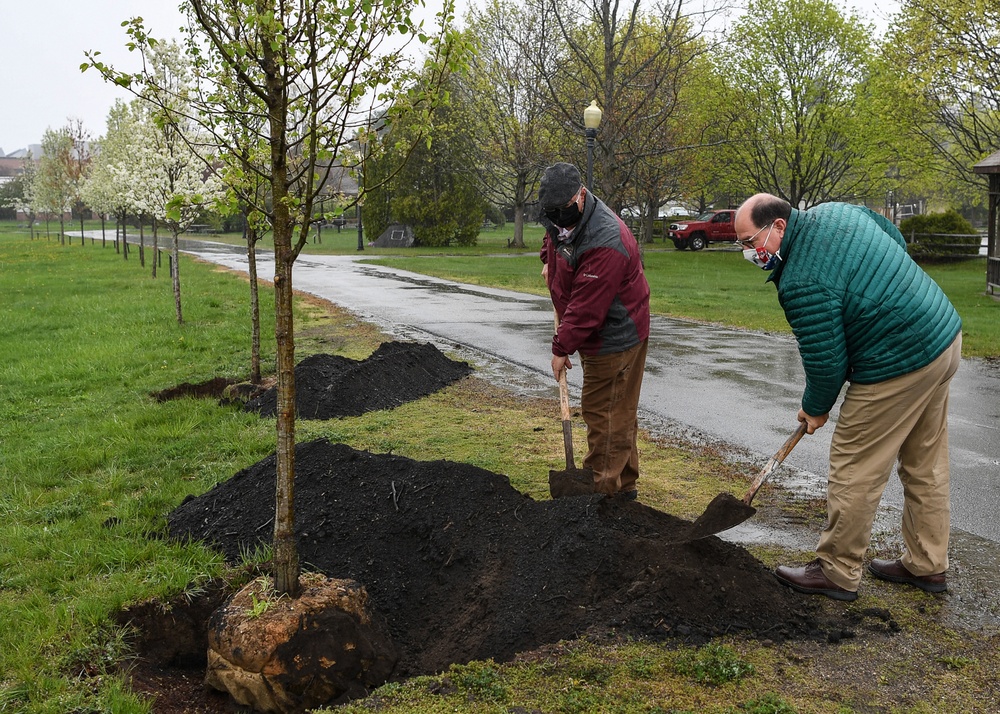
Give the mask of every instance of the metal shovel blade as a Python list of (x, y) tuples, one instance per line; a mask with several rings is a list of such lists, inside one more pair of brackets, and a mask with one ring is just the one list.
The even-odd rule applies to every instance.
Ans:
[(747, 520), (756, 513), (756, 509), (730, 493), (719, 493), (709, 504), (705, 510), (692, 524), (685, 540), (696, 540), (725, 531)]
[(591, 469), (568, 468), (564, 470), (549, 470), (549, 485), (550, 495), (553, 499), (570, 496), (594, 494), (594, 475)]
[(793, 433), (759, 473), (742, 500), (729, 493), (720, 493), (710, 503), (704, 512), (692, 524), (684, 541), (692, 541), (725, 531), (747, 520), (756, 513), (756, 509), (750, 505), (757, 492), (771, 474), (783, 461), (806, 432), (808, 425), (802, 421)]

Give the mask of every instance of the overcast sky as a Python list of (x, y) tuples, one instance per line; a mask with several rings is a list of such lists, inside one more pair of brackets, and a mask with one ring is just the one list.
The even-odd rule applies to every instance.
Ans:
[[(116, 98), (131, 99), (129, 92), (106, 83), (93, 69), (81, 74), (79, 68), (88, 50), (100, 50), (102, 60), (123, 70), (138, 70), (138, 57), (124, 48), (128, 39), (121, 22), (135, 16), (142, 16), (155, 37), (176, 39), (182, 20), (175, 0), (0, 0), (0, 27), (4, 28), (0, 42), (0, 95), (5, 99), (0, 114), (0, 150), (5, 154), (39, 143), (45, 130), (63, 127), (72, 119), (79, 119), (94, 138), (105, 133), (107, 115)], [(858, 13), (884, 28), (886, 18), (898, 9), (898, 0), (837, 0), (845, 8), (857, 8)]]

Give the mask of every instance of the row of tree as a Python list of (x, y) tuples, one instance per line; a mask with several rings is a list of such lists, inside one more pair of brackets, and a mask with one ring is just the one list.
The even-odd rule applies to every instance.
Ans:
[[(463, 72), (444, 71), (436, 61), (406, 76), (420, 88), (443, 87), (449, 99), (421, 112), (405, 112), (406, 92), (379, 108), (370, 105), (365, 127), (355, 120), (339, 155), (324, 150), (293, 179), (314, 187), (322, 209), (333, 215), (350, 209), (356, 200), (343, 192), (342, 178), (365, 162), (365, 225), (374, 236), (394, 220), (412, 225), (419, 242), (431, 245), (474, 242), (485, 217), (502, 220), (502, 208), (515, 220), (515, 243), (519, 244), (543, 167), (560, 158), (585, 164), (581, 109), (594, 97), (605, 111), (595, 151), (595, 189), (613, 208), (642, 211), (648, 238), (658, 206), (675, 200), (705, 206), (732, 202), (763, 189), (805, 206), (835, 199), (881, 204), (887, 195), (932, 197), (957, 205), (980, 204), (984, 191), (969, 167), (1000, 145), (994, 18), (1000, 3), (905, 2), (888, 35), (876, 40), (871, 27), (825, 0), (753, 2), (724, 34), (711, 31), (716, 15), (689, 12), (681, 0), (646, 9), (639, 3), (488, 0), (465, 17)], [(206, 95), (204, 56), (194, 54), (175, 44), (150, 47), (149, 66), (164, 106), (154, 110), (148, 96), (112, 108), (106, 134), (92, 150), (80, 122), (46, 133), (38, 176), (26, 176), (23, 208), (48, 216), (87, 205), (98, 213), (185, 228), (207, 206), (219, 213), (240, 212), (258, 232), (268, 227), (261, 207), (271, 199), (262, 183), (241, 206), (225, 183), (254, 177), (252, 143), (267, 131), (267, 117), (235, 77), (213, 76), (230, 90), (231, 105), (222, 122), (187, 115), (222, 94)], [(239, 160), (219, 159), (214, 133), (244, 131)], [(180, 203), (189, 209), (179, 216), (166, 205), (180, 193), (202, 199)], [(361, 132), (372, 136), (368, 144), (351, 143)], [(215, 163), (210, 176), (200, 162), (207, 157)]]
[(997, 0), (978, 2), (908, 0), (882, 38), (872, 26), (826, 0), (754, 0), (724, 32), (715, 32), (720, 15), (689, 11), (685, 1), (613, 3), (605, 0), (488, 0), (465, 17), (466, 39), (474, 48), (466, 71), (447, 78), (451, 102), (436, 110), (434, 143), (410, 157), (413, 161), (391, 181), (380, 183), (402, 159), (393, 143), (381, 142), (372, 150), (373, 176), (380, 180), (364, 219), (378, 228), (390, 220), (405, 220), (428, 242), (470, 240), (489, 205), (511, 209), (518, 244), (544, 166), (561, 159), (586, 165), (582, 109), (594, 98), (605, 111), (596, 146), (594, 189), (614, 208), (639, 210), (645, 217), (644, 237), (650, 236), (658, 207), (674, 200), (705, 206), (734, 204), (755, 191), (769, 191), (805, 207), (834, 199), (876, 205), (908, 196), (936, 199), (947, 205), (979, 205), (986, 198), (983, 184), (970, 166), (1000, 147)]
[[(685, 1), (485, 0), (457, 28), (448, 2), (431, 31), (413, 19), (415, 0), (364, 3), (185, 0), (188, 24), (181, 44), (156, 42), (138, 18), (127, 23), (130, 46), (143, 57), (143, 68), (131, 74), (106, 65), (92, 52), (85, 66), (135, 93), (135, 101), (116, 105), (88, 164), (78, 144), (68, 152), (91, 170), (60, 204), (85, 203), (101, 213), (142, 215), (169, 228), (175, 239), (206, 206), (244, 216), (252, 271), (256, 238), (264, 229), (274, 232), (278, 395), (278, 509), (275, 522), (276, 586), (284, 592), (297, 592), (298, 567), (293, 531), (294, 417), (294, 341), (292, 319), (292, 267), (323, 204), (336, 214), (363, 201), (365, 222), (373, 233), (391, 220), (408, 222), (423, 243), (472, 242), (491, 206), (512, 209), (518, 244), (544, 166), (561, 159), (586, 164), (582, 109), (594, 98), (605, 112), (596, 143), (594, 190), (614, 208), (639, 207), (649, 229), (658, 207), (669, 199), (728, 204), (765, 189), (804, 207), (829, 200), (876, 201), (890, 190), (978, 201), (969, 165), (999, 147), (997, 17), (1000, 1), (906, 0), (887, 37), (876, 39), (871, 27), (825, 0), (754, 0), (725, 32), (713, 30), (723, 13), (690, 12)], [(351, 173), (360, 181), (357, 193), (343, 192), (339, 179)], [(407, 42), (424, 44), (420, 65), (413, 63)], [(31, 192), (50, 191), (36, 176)]]

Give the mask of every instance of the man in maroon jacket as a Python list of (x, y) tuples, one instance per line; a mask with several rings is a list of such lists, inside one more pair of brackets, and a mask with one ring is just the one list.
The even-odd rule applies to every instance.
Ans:
[(643, 272), (637, 241), (618, 215), (582, 185), (579, 169), (569, 163), (557, 163), (547, 168), (540, 182), (539, 201), (548, 228), (541, 252), (543, 271), (560, 324), (552, 342), (552, 371), (557, 380), (564, 369), (572, 369), (570, 355), (578, 351), (584, 372), (581, 407), (588, 430), (588, 452), (582, 465), (594, 471), (596, 492), (635, 500), (638, 475), (637, 412), (649, 336), (649, 287)]

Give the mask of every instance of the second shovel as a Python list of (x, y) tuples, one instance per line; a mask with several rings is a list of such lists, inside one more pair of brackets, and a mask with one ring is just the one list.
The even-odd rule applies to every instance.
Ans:
[(711, 501), (705, 510), (692, 524), (684, 541), (692, 541), (725, 531), (747, 520), (756, 513), (756, 509), (750, 505), (757, 492), (770, 475), (792, 450), (806, 432), (807, 426), (806, 422), (801, 422), (796, 430), (787, 440), (756, 477), (751, 487), (741, 500), (728, 493), (720, 493)]

